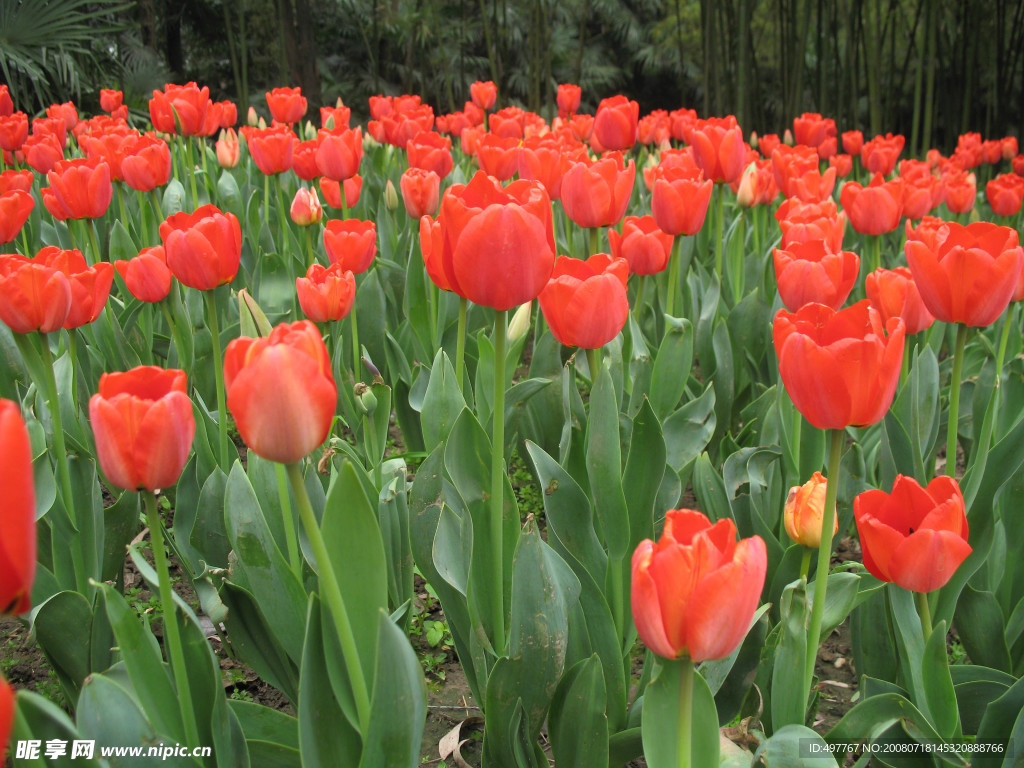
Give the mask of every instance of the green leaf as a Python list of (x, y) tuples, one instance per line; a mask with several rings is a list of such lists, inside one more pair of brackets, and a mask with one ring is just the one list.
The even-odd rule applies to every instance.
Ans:
[(434, 359), (423, 401), (421, 418), (425, 445), (428, 451), (432, 451), (435, 447), (446, 440), (456, 420), (466, 407), (466, 403), (456, 379), (454, 370), (444, 350), (439, 350)]
[(404, 633), (393, 623), (385, 612), (381, 610), (378, 621), (378, 659), (371, 705), (370, 723), (365, 738), (360, 766), (367, 768), (386, 766), (416, 768), (419, 762), (421, 740), (426, 714), (426, 690), (421, 667)]
[(595, 508), (610, 558), (619, 561), (629, 552), (630, 520), (622, 485), (622, 466), (618, 417), (619, 413), (611, 378), (607, 367), (602, 367), (591, 392), (586, 455), (586, 465)]
[(226, 702), (237, 718), (247, 741), (261, 741), (274, 743), (297, 750), (299, 746), (298, 721), (294, 716), (266, 706), (247, 701), (231, 699)]
[(968, 584), (964, 588), (957, 603), (954, 615), (956, 626), (965, 650), (973, 663), (1001, 670), (1008, 673), (1013, 671), (1011, 660), (1005, 637), (1005, 627), (1002, 613), (995, 596), (992, 592), (976, 590)]
[[(677, 768), (679, 763), (678, 743), (680, 670), (685, 662), (661, 659), (657, 671), (645, 691), (642, 721), (644, 755), (649, 768)], [(702, 676), (693, 671), (691, 762), (692, 766), (718, 766), (720, 753), (718, 721), (713, 696)]]
[(694, 329), (690, 321), (666, 317), (666, 328), (655, 361), (652, 376), (650, 402), (658, 418), (663, 419), (675, 410), (683, 394), (692, 364), (693, 354)]
[(717, 422), (715, 411), (715, 389), (709, 384), (701, 396), (681, 407), (664, 422), (663, 431), (667, 452), (667, 464), (679, 473), (703, 452), (714, 434)]
[(952, 740), (962, 735), (954, 687), (950, 676), (946, 646), (946, 624), (940, 621), (934, 628), (926, 644), (924, 654), (922, 658), (924, 691), (934, 726), (944, 739)]
[(294, 703), (298, 697), (298, 665), (291, 660), (273, 632), (268, 632), (266, 620), (260, 610), (256, 598), (244, 588), (229, 581), (224, 583), (220, 594), (227, 611), (225, 624), (236, 654), (262, 678), (279, 689)]
[(710, 456), (705, 452), (698, 457), (694, 471), (693, 484), (693, 489), (702, 510), (713, 522), (726, 518), (733, 518), (732, 506), (726, 491), (724, 482), (711, 462)]
[[(66, 713), (49, 700), (31, 691), (23, 689), (17, 692), (13, 728), (10, 734), (12, 750), (17, 740), (30, 738), (41, 741), (44, 745), (49, 740), (60, 740), (69, 743), (82, 737)], [(33, 768), (97, 768), (102, 764), (98, 761), (77, 757), (71, 760), (69, 748), (67, 757), (49, 759), (45, 757), (45, 747), (41, 750), (39, 759), (34, 761), (18, 760), (18, 768), (29, 766)]]
[(37, 609), (33, 622), (33, 629), (40, 645), (43, 649), (72, 701), (77, 698), (78, 690), (90, 673), (94, 671), (90, 643), (83, 643), (82, 638), (91, 636), (94, 617), (89, 604), (81, 594), (71, 591), (62, 591), (54, 595)]
[(927, 716), (931, 717), (923, 679), (925, 671), (922, 667), (925, 645), (920, 620), (915, 606), (913, 593), (892, 583), (887, 590), (890, 603), (893, 627), (904, 683), (914, 704)]
[(132, 239), (124, 225), (120, 220), (116, 220), (110, 228), (109, 245), (109, 259), (110, 263), (121, 260), (128, 260), (137, 256), (140, 250)]
[(777, 729), (770, 738), (760, 745), (754, 755), (754, 765), (760, 759), (767, 768), (836, 768), (837, 763), (830, 750), (829, 746), (819, 734), (802, 724), (793, 724)]
[(808, 702), (807, 682), (804, 678), (806, 664), (809, 603), (805, 585), (798, 580), (786, 588), (782, 596), (781, 605), (782, 625), (772, 668), (771, 707), (772, 726), (776, 729), (790, 725), (804, 725)]
[(649, 401), (645, 400), (634, 418), (627, 459), (622, 482), (624, 494), (627, 500), (627, 508), (629, 513), (630, 535), (627, 551), (631, 553), (642, 540), (654, 537), (654, 518), (665, 510), (654, 509), (655, 503), (664, 475), (659, 475), (657, 468), (666, 466), (666, 449), (660, 422)]
[(563, 675), (551, 704), (549, 719), (549, 734), (556, 765), (583, 766), (605, 766), (609, 764), (608, 753), (608, 719), (605, 713), (606, 692), (600, 659), (595, 654), (579, 662)]
[(298, 708), (299, 741), (303, 768), (333, 768), (359, 765), (362, 748), (360, 735), (342, 711), (335, 697), (325, 662), (320, 601), (315, 594), (310, 596), (300, 677)]

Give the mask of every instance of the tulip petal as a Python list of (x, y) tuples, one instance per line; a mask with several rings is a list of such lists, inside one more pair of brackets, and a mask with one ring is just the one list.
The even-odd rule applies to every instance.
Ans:
[(926, 593), (938, 589), (946, 584), (959, 566), (973, 549), (960, 535), (949, 531), (919, 530), (908, 537), (894, 550), (890, 563), (890, 575), (893, 582), (909, 590)]

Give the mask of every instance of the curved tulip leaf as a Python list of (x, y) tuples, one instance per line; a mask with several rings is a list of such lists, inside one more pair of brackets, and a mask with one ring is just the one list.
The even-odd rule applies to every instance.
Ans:
[(586, 464), (595, 510), (597, 514), (609, 556), (612, 560), (621, 560), (629, 551), (630, 529), (630, 519), (622, 484), (622, 472), (618, 402), (615, 396), (610, 372), (606, 366), (602, 366), (591, 391), (586, 456)]
[[(642, 723), (644, 756), (650, 768), (675, 768), (680, 764), (678, 755), (679, 699), (680, 672), (683, 662), (661, 659), (659, 669), (645, 690)], [(718, 766), (720, 755), (718, 719), (713, 696), (702, 676), (693, 671), (691, 762), (692, 766)]]
[(793, 724), (777, 729), (770, 738), (760, 745), (754, 755), (754, 764), (761, 765), (756, 761), (761, 760), (766, 768), (835, 768), (838, 764), (833, 756), (829, 746), (819, 734), (802, 724)]
[(431, 367), (429, 379), (423, 401), (421, 415), (424, 440), (427, 450), (431, 451), (446, 440), (456, 420), (467, 406), (455, 376), (454, 368), (443, 350), (438, 350)]
[[(11, 745), (22, 739), (35, 739), (45, 743), (51, 740), (58, 740), (70, 743), (82, 737), (68, 715), (51, 701), (33, 692), (24, 689), (17, 691), (15, 702), (16, 706), (11, 733)], [(38, 760), (19, 760), (18, 764), (19, 768), (55, 768), (100, 768), (103, 764), (99, 760), (76, 757), (72, 763), (71, 757), (47, 759), (43, 751)]]
[(924, 690), (933, 723), (942, 737), (947, 740), (957, 739), (962, 734), (956, 697), (949, 670), (946, 648), (946, 624), (940, 621), (934, 628), (927, 642), (921, 662), (924, 670), (923, 678)]
[(694, 328), (688, 320), (667, 317), (665, 332), (658, 350), (651, 377), (650, 402), (655, 413), (659, 419), (663, 419), (675, 410), (683, 394), (693, 359)]
[(608, 766), (608, 720), (604, 710), (606, 693), (600, 660), (596, 654), (579, 662), (564, 674), (552, 701), (549, 719), (549, 735), (556, 764), (583, 766)]
[(717, 417), (715, 411), (715, 389), (709, 384), (702, 395), (683, 406), (665, 420), (662, 427), (667, 451), (667, 464), (679, 473), (703, 452), (714, 434), (717, 423)]
[(804, 679), (804, 669), (807, 652), (808, 632), (806, 628), (809, 618), (809, 602), (807, 593), (808, 587), (799, 581), (786, 588), (781, 597), (781, 630), (772, 668), (771, 699), (772, 726), (777, 729), (790, 725), (804, 725), (807, 709), (808, 681)]
[(975, 590), (969, 583), (961, 593), (954, 614), (957, 629), (969, 658), (976, 664), (1001, 670), (1008, 673), (1014, 671), (1007, 646), (1003, 616), (995, 596), (992, 592)]
[(622, 481), (629, 514), (630, 534), (627, 552), (632, 552), (642, 539), (654, 537), (654, 517), (663, 510), (656, 510), (654, 505), (662, 484), (663, 474), (659, 476), (658, 468), (666, 465), (666, 448), (659, 420), (650, 401), (645, 401), (633, 419), (628, 455)]

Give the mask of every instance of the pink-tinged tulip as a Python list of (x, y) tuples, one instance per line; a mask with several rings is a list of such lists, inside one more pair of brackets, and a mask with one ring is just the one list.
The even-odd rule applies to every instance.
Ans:
[(92, 396), (89, 405), (90, 421), (95, 438), (99, 463), (110, 484), (128, 490), (146, 489), (152, 492), (173, 486), (177, 481), (187, 461), (195, 431), (192, 404), (186, 392), (187, 381), (185, 371), (147, 366), (140, 366), (126, 372), (101, 374), (98, 393)]
[(948, 476), (938, 476), (923, 489), (914, 478), (897, 475), (891, 494), (880, 490), (865, 491), (854, 498), (854, 514), (862, 547), (864, 564), (873, 576), (915, 592), (928, 593), (940, 588), (949, 582), (956, 570), (972, 551), (968, 541), (969, 529), (964, 500), (957, 482)]
[(233, 128), (229, 128), (224, 133), (222, 138), (215, 142), (215, 147), (218, 164), (223, 168), (234, 168), (239, 164), (240, 158), (240, 144), (236, 133)]
[(674, 239), (672, 235), (659, 229), (653, 216), (647, 215), (642, 217), (628, 216), (623, 221), (621, 236), (615, 229), (609, 229), (608, 234), (610, 247), (613, 255), (627, 260), (631, 273), (642, 275), (655, 274), (662, 271), (667, 267)]
[(354, 303), (356, 287), (353, 272), (344, 269), (342, 264), (336, 263), (327, 268), (319, 264), (314, 264), (309, 267), (305, 276), (296, 279), (297, 294), (303, 314), (311, 321), (320, 323), (340, 320), (349, 314)]
[(358, 275), (369, 269), (377, 252), (375, 222), (352, 219), (343, 220), (333, 219), (326, 225), (323, 236), (324, 246), (332, 265), (340, 262), (343, 270), (349, 270)]
[(337, 404), (337, 390), (331, 371), (330, 357), (318, 330), (311, 322), (304, 320), (277, 326), (265, 339), (239, 338), (230, 342), (225, 353), (224, 372), (228, 408), (234, 417), (239, 433), (249, 449), (262, 458), (281, 463), (293, 463), (301, 460), (327, 439)]
[(813, 303), (823, 304), (837, 311), (846, 300), (857, 280), (860, 263), (859, 257), (852, 251), (830, 252), (822, 239), (792, 245), (788, 250), (775, 248), (773, 252), (774, 267), (778, 289), (784, 305), (791, 311), (795, 311), (806, 304)]
[(129, 292), (138, 300), (149, 303), (161, 302), (169, 293), (173, 276), (166, 264), (165, 250), (163, 246), (153, 246), (142, 250), (139, 255), (129, 260), (121, 260), (114, 262), (114, 267), (124, 281)]
[(324, 214), (315, 189), (311, 188), (300, 187), (293, 200), (290, 209), (290, 215), (293, 222), (302, 227), (320, 223)]
[(693, 510), (681, 509), (668, 511), (662, 538), (656, 543), (648, 539), (641, 542), (632, 557), (632, 612), (639, 636), (647, 647), (663, 658), (687, 657), (694, 662), (724, 658), (736, 648), (746, 634), (759, 601), (768, 568), (765, 542), (758, 536), (736, 542), (736, 526), (728, 517), (713, 524), (702, 514)]
[(173, 215), (160, 225), (160, 235), (164, 245), (168, 267), (177, 279), (185, 285), (200, 290), (210, 290), (233, 281), (239, 268), (241, 252), (241, 234), (239, 220), (231, 213), (225, 213), (211, 203), (191, 213), (182, 212)]
[(915, 334), (931, 326), (935, 319), (925, 306), (913, 278), (911, 271), (906, 267), (897, 267), (892, 270), (878, 268), (868, 275), (865, 280), (866, 295), (881, 316), (883, 323), (887, 323), (891, 317), (900, 317), (905, 322), (907, 335)]
[(557, 257), (550, 281), (539, 296), (540, 306), (553, 335), (563, 345), (591, 349), (601, 348), (617, 336), (628, 318), (629, 307), (626, 289), (629, 267), (624, 259), (601, 253), (592, 256), (585, 261), (565, 256)]
[[(0, 522), (3, 532), (0, 542), (0, 614), (20, 615), (31, 609), (30, 595), (36, 567), (36, 515), (31, 446), (26, 426), (17, 403), (0, 398), (0, 486), (3, 490), (3, 504), (0, 508)], [(2, 757), (6, 736), (4, 729), (4, 713), (0, 706), (0, 757)]]

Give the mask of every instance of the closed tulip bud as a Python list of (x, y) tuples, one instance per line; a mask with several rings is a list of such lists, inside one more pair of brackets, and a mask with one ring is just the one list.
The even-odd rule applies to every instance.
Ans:
[(247, 112), (247, 124), (251, 127), (257, 127), (259, 123), (259, 117), (254, 107), (250, 106)]
[(790, 129), (787, 128), (784, 132), (782, 141), (784, 145), (791, 146), (795, 146), (795, 141), (793, 135)]
[(357, 405), (361, 413), (368, 416), (373, 414), (377, 407), (377, 399), (370, 386), (362, 382), (358, 382), (354, 387), (354, 393)]
[(507, 330), (507, 339), (509, 343), (513, 343), (526, 335), (531, 325), (532, 313), (532, 301), (524, 304), (520, 305), (513, 315)]
[(222, 138), (215, 143), (217, 160), (220, 166), (224, 168), (234, 168), (239, 164), (240, 158), (240, 146), (236, 132), (232, 128), (222, 132)]
[(291, 205), (290, 214), (293, 221), (300, 226), (308, 226), (321, 223), (323, 213), (322, 208), (315, 189), (302, 187), (297, 192)]
[(397, 191), (391, 179), (388, 179), (384, 191), (384, 199), (387, 210), (392, 212), (398, 209), (398, 196)]
[(268, 127), (265, 119), (261, 115), (257, 122), (256, 127), (262, 130), (264, 130)]
[[(825, 500), (827, 489), (827, 479), (819, 472), (815, 472), (810, 480), (802, 486), (796, 486), (790, 489), (785, 506), (784, 521), (786, 532), (795, 543), (812, 548), (818, 548), (821, 543)], [(838, 517), (834, 515), (832, 536), (838, 531)]]

